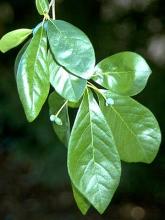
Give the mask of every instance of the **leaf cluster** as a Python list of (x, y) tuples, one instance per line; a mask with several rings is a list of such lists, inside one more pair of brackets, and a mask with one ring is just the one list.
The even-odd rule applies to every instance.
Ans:
[[(25, 44), (17, 56), (15, 64), (15, 72), (18, 91), (28, 122), (35, 121), (48, 97), (49, 104), (50, 119), (56, 134), (67, 148), (68, 152), (68, 171), (72, 183), (73, 193), (78, 206), (82, 213), (86, 214), (91, 205), (96, 208), (99, 213), (103, 213), (109, 204), (117, 188), (120, 181), (121, 171), (121, 160), (128, 162), (139, 162), (150, 163), (154, 160), (159, 148), (161, 137), (159, 126), (153, 114), (145, 107), (136, 101), (131, 97), (141, 92), (145, 87), (151, 73), (151, 69), (143, 58), (138, 54), (131, 52), (122, 52), (109, 57), (96, 64), (95, 53), (92, 44), (86, 35), (76, 27), (69, 23), (61, 20), (54, 20), (49, 17), (49, 11), (52, 6), (52, 2), (49, 4), (47, 0), (36, 0), (36, 7), (40, 15), (44, 16), (43, 22), (39, 24), (33, 30), (27, 29), (21, 29), (10, 32), (0, 39), (0, 51), (5, 52), (19, 45), (32, 34), (32, 36)], [(70, 127), (68, 108), (78, 108), (76, 117), (72, 130)], [(50, 94), (50, 85), (55, 91)]]

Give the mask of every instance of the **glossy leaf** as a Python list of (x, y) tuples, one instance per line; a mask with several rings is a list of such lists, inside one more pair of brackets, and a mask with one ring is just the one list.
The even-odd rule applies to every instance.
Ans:
[(91, 205), (90, 204), (85, 198), (76, 188), (72, 183), (72, 187), (74, 198), (79, 209), (82, 213), (84, 215), (86, 214), (89, 209)]
[(68, 100), (71, 102), (78, 102), (82, 96), (86, 87), (87, 81), (83, 79), (81, 79), (73, 75), (72, 75), (63, 68), (64, 67), (59, 66), (53, 58), (50, 51), (49, 52), (48, 57), (48, 61), (50, 76), (50, 82), (51, 84), (57, 92), (60, 95), (67, 100)]
[(120, 177), (120, 160), (115, 144), (111, 131), (99, 107), (90, 90), (86, 90), (85, 94), (76, 117), (72, 131), (69, 143), (68, 154), (68, 170), (72, 181), (75, 186), (100, 213), (103, 213), (109, 204), (118, 185)]
[(19, 30), (15, 30), (8, 33), (1, 38), (0, 43), (0, 51), (4, 53), (11, 49), (16, 47), (24, 41), (32, 32), (32, 30), (30, 29), (17, 29)]
[(47, 42), (46, 33), (44, 29), (40, 28), (34, 36), (26, 50), (21, 59), (18, 67), (17, 78), (17, 84), (19, 95), (23, 105), (28, 121), (31, 122), (37, 117), (48, 95), (50, 86), (49, 83), (49, 72), (47, 66), (46, 57), (47, 59)]
[(95, 60), (95, 56), (93, 47), (91, 43), (85, 34), (80, 30), (76, 27), (64, 21), (60, 20), (49, 20), (48, 23), (48, 29), (47, 27), (49, 41), (51, 50), (55, 57), (55, 58), (60, 65), (64, 67), (70, 72), (80, 77), (85, 79), (89, 79), (92, 75), (94, 70)]
[(151, 70), (145, 60), (139, 55), (135, 53), (129, 52), (122, 52), (117, 54), (116, 54), (107, 58), (102, 61), (96, 66), (95, 71), (93, 78), (93, 80), (105, 88), (106, 88), (113, 92), (121, 95), (132, 96), (137, 94), (143, 90), (151, 73)]
[[(54, 130), (56, 134), (62, 143), (64, 143), (67, 148), (68, 144), (68, 143), (70, 135), (70, 123), (69, 119), (68, 110), (67, 104), (62, 110), (58, 116), (61, 120), (62, 121), (62, 125), (57, 125), (56, 123), (52, 123), (53, 127)], [(65, 100), (55, 92), (53, 92), (49, 97), (49, 111), (50, 115), (55, 115), (59, 110), (65, 102)]]
[(49, 10), (49, 4), (48, 0), (35, 0), (36, 6), (37, 9), (39, 14), (42, 15), (47, 14)]
[(114, 100), (114, 104), (106, 107), (105, 100), (99, 95), (100, 105), (102, 111), (109, 125), (112, 130), (115, 140), (120, 156), (123, 161), (130, 162), (140, 162), (151, 163), (154, 159), (158, 151), (160, 144), (161, 136), (159, 127), (157, 121), (154, 116), (147, 108), (140, 104), (136, 101), (129, 97), (120, 96), (115, 94), (113, 94), (108, 91), (104, 93), (108, 99), (109, 97)]
[(21, 59), (29, 44), (31, 40), (27, 41), (29, 42), (26, 42), (19, 52), (17, 56), (15, 61), (14, 68), (15, 77), (16, 77), (19, 64), (19, 63)]

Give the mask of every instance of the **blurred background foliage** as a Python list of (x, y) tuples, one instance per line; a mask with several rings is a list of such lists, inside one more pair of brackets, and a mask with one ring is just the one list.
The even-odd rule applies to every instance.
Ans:
[[(19, 47), (4, 55), (0, 54), (0, 219), (5, 220), (24, 220), (28, 219), (35, 220), (123, 220), (160, 220), (164, 219), (165, 213), (164, 209), (165, 205), (165, 161), (164, 138), (158, 155), (155, 160), (151, 165), (140, 164), (130, 164), (122, 163), (123, 170), (120, 185), (113, 199), (109, 208), (103, 216), (98, 215), (92, 208), (85, 217), (80, 214), (74, 202), (72, 194), (66, 166), (66, 160), (67, 152), (54, 135), (48, 116), (48, 105), (46, 104), (38, 119), (32, 124), (27, 123), (17, 92), (13, 67), (15, 58), (19, 50)], [(136, 52), (145, 57), (152, 69), (153, 73), (145, 90), (139, 95), (136, 98), (153, 112), (159, 121), (163, 138), (165, 133), (165, 117), (164, 117), (165, 105), (165, 8), (163, 0), (57, 0), (56, 14), (58, 19), (62, 19), (72, 23), (82, 29), (89, 37), (93, 43), (96, 53), (97, 61), (115, 53), (127, 50)], [(39, 23), (41, 18), (37, 13), (35, 7), (34, 0), (0, 0), (0, 37), (8, 31), (22, 27), (33, 28)]]

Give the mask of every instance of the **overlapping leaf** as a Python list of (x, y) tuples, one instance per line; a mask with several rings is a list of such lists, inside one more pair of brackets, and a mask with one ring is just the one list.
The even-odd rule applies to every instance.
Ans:
[[(68, 112), (68, 108), (66, 104), (60, 113), (58, 117), (61, 119), (62, 123), (60, 126), (55, 123), (53, 123), (53, 128), (58, 137), (61, 141), (61, 142), (65, 144), (66, 148), (68, 145), (70, 134), (70, 124)], [(65, 102), (66, 101), (55, 92), (53, 92), (49, 97), (49, 109), (50, 115), (55, 115), (63, 105)]]
[(98, 105), (91, 92), (88, 89), (85, 93), (83, 100), (78, 111), (69, 142), (68, 157), (68, 168), (70, 176), (72, 181), (75, 186), (100, 213), (103, 213), (109, 204), (118, 185), (120, 177), (120, 160), (115, 144), (111, 131)]
[(60, 65), (64, 67), (70, 72), (80, 77), (85, 79), (89, 79), (92, 75), (94, 70), (95, 60), (95, 56), (93, 47), (91, 43), (85, 34), (80, 30), (76, 27), (64, 21), (60, 20), (50, 20), (49, 19), (48, 24), (47, 32), (51, 50), (55, 57), (55, 58)]
[(72, 188), (74, 197), (77, 205), (79, 209), (82, 213), (84, 215), (86, 214), (90, 207), (90, 204), (85, 198), (76, 188), (72, 183)]
[(32, 39), (29, 45), (23, 55), (21, 59), (18, 67), (17, 76), (17, 84), (19, 95), (23, 105), (25, 112), (27, 118), (29, 122), (33, 121), (38, 115), (48, 95), (49, 91), (49, 72), (47, 66), (47, 41), (46, 34), (45, 30), (41, 27), (36, 33)]
[(87, 81), (83, 79), (81, 79), (73, 75), (72, 75), (63, 68), (64, 67), (59, 66), (53, 58), (53, 57), (50, 51), (49, 50), (48, 57), (48, 61), (50, 76), (50, 82), (53, 87), (54, 87), (58, 94), (60, 94), (62, 97), (71, 102), (78, 102), (82, 96), (86, 87)]
[(45, 15), (44, 14), (48, 13), (49, 9), (49, 4), (48, 0), (35, 0), (37, 10), (39, 11), (37, 12), (41, 15)]
[(1, 38), (0, 43), (0, 51), (4, 53), (13, 48), (16, 47), (24, 41), (32, 32), (32, 30), (30, 29), (17, 29), (19, 30), (15, 30), (8, 33)]
[(160, 143), (161, 137), (160, 130), (157, 121), (152, 113), (145, 107), (131, 98), (117, 95), (107, 91), (104, 91), (105, 96), (114, 100), (114, 105), (106, 106), (104, 99), (99, 95), (100, 106), (103, 113), (109, 125), (112, 130), (119, 153), (122, 160), (128, 162), (140, 162), (151, 163), (154, 159), (158, 151)]
[(121, 95), (132, 96), (137, 94), (143, 90), (151, 73), (151, 70), (145, 60), (139, 55), (135, 53), (129, 52), (122, 52), (117, 54), (116, 54), (107, 58), (102, 61), (96, 66), (95, 71), (93, 78), (93, 80), (105, 88), (109, 89), (111, 91)]

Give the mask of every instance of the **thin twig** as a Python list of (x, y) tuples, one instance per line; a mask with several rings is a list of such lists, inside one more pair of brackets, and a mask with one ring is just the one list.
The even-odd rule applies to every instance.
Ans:
[(55, 0), (53, 0), (52, 5), (52, 17), (54, 21), (56, 17), (55, 12), (55, 8), (56, 10), (55, 5)]

